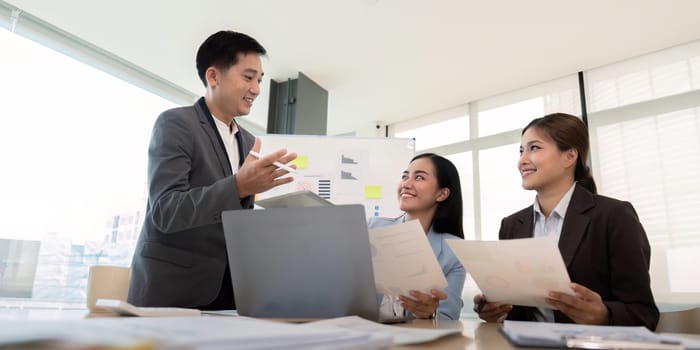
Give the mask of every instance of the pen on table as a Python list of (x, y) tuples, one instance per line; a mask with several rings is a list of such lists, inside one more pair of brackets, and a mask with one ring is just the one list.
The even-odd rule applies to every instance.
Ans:
[[(278, 161), (273, 161), (273, 165), (279, 168), (287, 171), (291, 173), (296, 173), (296, 169), (293, 168), (285, 164), (283, 164)], [(262, 159), (262, 155), (252, 150), (248, 153), (258, 159)]]

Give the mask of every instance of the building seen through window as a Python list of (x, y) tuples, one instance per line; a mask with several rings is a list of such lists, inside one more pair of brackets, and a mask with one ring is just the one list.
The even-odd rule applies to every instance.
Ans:
[(6, 30), (0, 28), (0, 43), (3, 53), (0, 57), (0, 93), (3, 103), (3, 115), (0, 119), (0, 151), (5, 164), (0, 179), (6, 188), (0, 200), (0, 305), (27, 305), (46, 303), (59, 305), (84, 304), (88, 267), (95, 264), (129, 266), (143, 217), (146, 201), (146, 156), (151, 127), (159, 112), (177, 105), (171, 102), (101, 71)]

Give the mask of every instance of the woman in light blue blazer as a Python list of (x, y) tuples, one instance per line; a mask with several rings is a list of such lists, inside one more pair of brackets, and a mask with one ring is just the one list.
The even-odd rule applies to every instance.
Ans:
[(392, 310), (395, 314), (399, 306), (408, 314), (421, 318), (458, 319), (463, 305), (461, 295), (467, 272), (444, 240), (451, 239), (464, 239), (462, 200), (460, 181), (456, 167), (448, 159), (432, 153), (426, 153), (415, 156), (409, 164), (408, 169), (404, 171), (398, 189), (399, 207), (405, 213), (397, 218), (387, 218), (375, 217), (370, 219), (368, 224), (370, 228), (391, 225), (418, 219), (427, 235), (428, 240), (448, 282), (446, 290), (432, 290), (430, 294), (412, 291), (410, 297), (401, 295), (397, 300), (387, 297), (383, 298), (381, 312), (386, 316), (391, 316), (387, 310)]

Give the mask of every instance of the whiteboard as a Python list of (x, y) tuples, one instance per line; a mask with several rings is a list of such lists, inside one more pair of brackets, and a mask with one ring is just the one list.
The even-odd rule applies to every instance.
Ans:
[(261, 153), (265, 155), (282, 148), (298, 154), (297, 159), (291, 163), (297, 165), (297, 174), (293, 175), (294, 181), (257, 195), (257, 200), (301, 190), (309, 190), (336, 204), (363, 204), (368, 218), (373, 216), (396, 217), (402, 214), (399, 208), (397, 192), (402, 173), (415, 154), (414, 140), (407, 138), (371, 138), (328, 136), (283, 135), (263, 135)]

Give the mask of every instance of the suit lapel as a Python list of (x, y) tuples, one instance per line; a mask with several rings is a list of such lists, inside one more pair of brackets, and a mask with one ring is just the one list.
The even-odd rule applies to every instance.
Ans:
[(201, 97), (195, 105), (200, 122), (200, 125), (204, 131), (209, 137), (225, 176), (229, 176), (233, 173), (223, 141), (219, 133), (214, 120), (205, 102), (204, 97)]
[(524, 210), (517, 214), (517, 223), (512, 232), (513, 236), (512, 239), (525, 238), (531, 238), (533, 235), (534, 224), (533, 222), (534, 218), (533, 205)]
[[(242, 128), (234, 119), (234, 124), (235, 122), (238, 129), (238, 132), (235, 134), (238, 145), (239, 158), (239, 162), (238, 166), (239, 170), (245, 160), (249, 152), (252, 148), (254, 144), (250, 143), (243, 134), (248, 132)], [(253, 137), (253, 142), (255, 140)]]
[(584, 213), (594, 207), (595, 203), (591, 194), (577, 184), (568, 207), (564, 220), (558, 245), (567, 269), (571, 263), (579, 245), (586, 231), (591, 218)]

